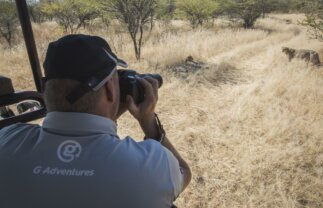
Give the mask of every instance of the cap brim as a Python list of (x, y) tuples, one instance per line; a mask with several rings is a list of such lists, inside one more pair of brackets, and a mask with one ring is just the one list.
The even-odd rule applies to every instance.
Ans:
[(117, 66), (120, 66), (126, 68), (128, 67), (128, 64), (124, 61), (123, 60), (118, 58), (116, 55), (111, 52), (111, 53), (107, 51), (107, 50), (103, 48), (103, 49), (105, 52), (109, 57), (109, 58), (115, 62)]
[(117, 65), (123, 67), (124, 68), (128, 68), (128, 64), (123, 60), (121, 59), (117, 59)]

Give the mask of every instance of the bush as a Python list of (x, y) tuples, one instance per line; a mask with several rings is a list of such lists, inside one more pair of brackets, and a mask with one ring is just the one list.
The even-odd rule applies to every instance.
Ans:
[(306, 18), (302, 23), (303, 25), (308, 26), (311, 36), (318, 39), (323, 40), (323, 0), (305, 0), (304, 3), (303, 11), (305, 12)]
[(213, 14), (219, 9), (218, 5), (215, 1), (211, 0), (178, 0), (177, 6), (179, 13), (182, 13), (190, 22), (192, 27), (195, 28), (199, 26), (202, 26), (204, 22), (212, 18)]
[(223, 12), (227, 15), (233, 20), (242, 20), (243, 22), (243, 27), (246, 28), (252, 28), (254, 25), (257, 19), (262, 15), (264, 11), (263, 5), (263, 0), (222, 0), (221, 2), (221, 6), (223, 10)]

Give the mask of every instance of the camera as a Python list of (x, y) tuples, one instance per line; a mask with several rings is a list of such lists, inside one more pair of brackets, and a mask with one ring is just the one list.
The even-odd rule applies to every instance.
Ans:
[(139, 74), (134, 70), (118, 70), (119, 79), (120, 91), (120, 96), (121, 102), (126, 102), (126, 99), (127, 95), (131, 95), (133, 99), (136, 104), (141, 103), (144, 99), (145, 95), (144, 88), (137, 79), (136, 76), (143, 78), (147, 77), (151, 77), (157, 80), (158, 80), (158, 85), (159, 89), (162, 86), (163, 82), (161, 75), (157, 74)]

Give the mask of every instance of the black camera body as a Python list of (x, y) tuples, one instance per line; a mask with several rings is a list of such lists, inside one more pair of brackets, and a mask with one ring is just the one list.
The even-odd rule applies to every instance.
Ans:
[(144, 100), (145, 94), (143, 86), (140, 83), (137, 78), (137, 76), (143, 78), (148, 76), (158, 80), (159, 85), (159, 89), (162, 86), (163, 82), (161, 75), (157, 74), (139, 74), (134, 70), (118, 70), (119, 79), (120, 91), (120, 98), (121, 102), (126, 102), (126, 99), (127, 95), (131, 95), (133, 99), (136, 104), (140, 103)]

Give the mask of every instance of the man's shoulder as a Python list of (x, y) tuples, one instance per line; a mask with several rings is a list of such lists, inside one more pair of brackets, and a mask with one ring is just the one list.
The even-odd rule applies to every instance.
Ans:
[(162, 162), (165, 161), (166, 157), (166, 151), (164, 147), (158, 142), (154, 140), (148, 139), (150, 140), (141, 141), (139, 142), (130, 137), (126, 137), (126, 138), (120, 140), (118, 145), (116, 146), (116, 150), (114, 156), (118, 156), (118, 155), (124, 159), (124, 160), (131, 161), (134, 163), (140, 164), (144, 163), (149, 164), (149, 168), (152, 165), (159, 165), (152, 161), (158, 161)]
[(121, 140), (121, 143), (124, 148), (124, 150), (130, 151), (130, 153), (142, 155), (142, 156), (146, 157), (149, 155), (155, 155), (157, 156), (162, 154), (165, 153), (165, 148), (158, 142), (152, 139), (150, 139), (138, 142), (134, 140), (134, 139), (130, 137), (126, 137), (125, 139)]

